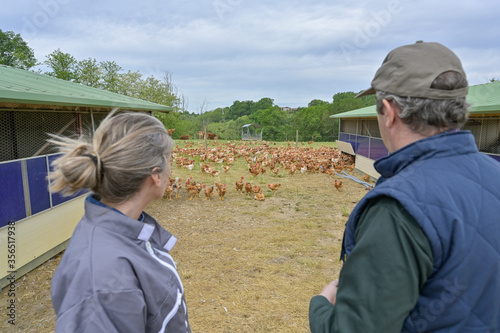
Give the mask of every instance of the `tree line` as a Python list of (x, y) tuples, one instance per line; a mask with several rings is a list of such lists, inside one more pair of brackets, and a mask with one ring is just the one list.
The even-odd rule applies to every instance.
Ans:
[(216, 133), (221, 140), (241, 140), (241, 129), (243, 125), (256, 123), (263, 127), (263, 139), (275, 141), (295, 140), (298, 130), (300, 141), (334, 141), (338, 136), (338, 119), (329, 118), (331, 115), (375, 104), (375, 96), (368, 96), (354, 100), (355, 92), (342, 92), (333, 95), (332, 101), (312, 100), (307, 106), (291, 110), (285, 110), (274, 104), (274, 100), (268, 97), (263, 98), (258, 101), (234, 101), (231, 106), (205, 111), (203, 105), (198, 113), (187, 111), (187, 98), (178, 92), (169, 72), (165, 71), (162, 78), (145, 77), (138, 71), (126, 71), (114, 61), (106, 61), (98, 62), (93, 58), (78, 60), (71, 55), (58, 49), (47, 55), (45, 61), (39, 62), (35, 58), (34, 53), (20, 35), (13, 32), (0, 30), (0, 64), (31, 71), (36, 66), (45, 65), (48, 71), (37, 70), (36, 72), (69, 81), (156, 103), (173, 107), (174, 111), (167, 114), (161, 113), (154, 114), (170, 129), (175, 128), (172, 138), (177, 139), (184, 134), (196, 138), (199, 130), (205, 130)]

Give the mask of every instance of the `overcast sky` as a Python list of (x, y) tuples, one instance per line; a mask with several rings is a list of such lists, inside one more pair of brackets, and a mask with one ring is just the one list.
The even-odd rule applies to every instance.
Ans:
[(208, 110), (232, 105), (235, 100), (258, 100), (264, 97), (272, 98), (276, 105), (293, 107), (306, 106), (313, 98), (331, 102), (335, 93), (347, 91), (357, 92), (368, 88), (375, 72), (388, 52), (397, 46), (413, 43), (418, 40), (439, 42), (449, 47), (461, 58), (471, 85), (484, 83), (493, 78), (500, 79), (500, 2), (493, 0), (406, 0), (372, 1), (262, 0), (145, 0), (141, 1), (123, 0), (21, 0), (4, 3), (0, 15), (0, 29), (19, 33), (33, 50), (38, 61), (44, 61), (47, 55), (58, 48), (79, 60), (94, 58), (98, 61), (114, 61), (126, 71), (140, 71), (143, 75), (161, 78), (163, 72), (169, 71), (179, 92), (187, 98), (189, 111), (197, 113), (205, 101)]

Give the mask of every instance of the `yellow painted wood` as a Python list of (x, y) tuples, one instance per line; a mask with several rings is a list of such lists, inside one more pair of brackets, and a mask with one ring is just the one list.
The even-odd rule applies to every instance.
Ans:
[(342, 152), (343, 152), (347, 153), (351, 155), (355, 155), (354, 149), (350, 143), (338, 140), (336, 141), (338, 149)]
[(358, 154), (356, 157), (355, 168), (360, 171), (369, 175), (373, 178), (377, 179), (381, 176), (380, 175), (375, 169), (373, 166), (374, 160), (368, 158)]
[[(84, 207), (85, 195), (62, 204), (56, 207), (17, 222), (15, 225), (15, 255), (15, 270), (22, 272), (22, 267), (27, 265), (41, 256), (59, 246), (70, 238), (77, 224), (84, 214)], [(8, 267), (7, 257), (8, 253), (8, 227), (0, 228), (0, 279), (4, 279), (12, 269)], [(16, 275), (16, 278), (21, 277)]]

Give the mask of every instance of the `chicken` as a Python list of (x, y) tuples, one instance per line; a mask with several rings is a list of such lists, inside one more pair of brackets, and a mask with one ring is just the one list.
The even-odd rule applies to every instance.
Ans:
[(199, 184), (191, 180), (191, 176), (186, 182), (186, 190), (189, 192), (190, 196), (190, 200), (194, 199), (192, 198), (196, 196), (200, 197), (199, 196), (199, 192), (201, 192), (202, 186), (202, 184)]
[(334, 181), (334, 185), (338, 192), (340, 192), (340, 191), (342, 187), (342, 181), (335, 179)]
[(247, 194), (247, 196), (250, 196), (251, 192), (252, 194), (253, 187), (250, 183), (246, 182), (245, 185), (245, 190)]
[(229, 165), (223, 165), (222, 167), (225, 173), (228, 173), (229, 169), (230, 171), (231, 166)]
[(196, 186), (192, 186), (187, 189), (190, 195), (190, 199), (188, 200), (192, 200), (194, 196), (195, 198), (198, 193), (198, 188)]
[(179, 198), (180, 196), (180, 191), (182, 187), (182, 184), (180, 183), (176, 184), (175, 182), (172, 186), (173, 188), (173, 193), (175, 194), (174, 198)]
[(370, 180), (370, 176), (369, 175), (365, 173), (363, 177), (363, 179), (365, 182), (369, 182)]
[(225, 196), (227, 190), (226, 185), (227, 184), (221, 184), (218, 189), (218, 192), (220, 200), (224, 200), (224, 196)]
[(353, 171), (355, 167), (355, 165), (353, 164), (349, 165), (346, 165), (345, 168), (349, 173)]
[(268, 188), (272, 190), (273, 194), (274, 197), (275, 195), (275, 194), (278, 190), (280, 186), (280, 184), (278, 183), (274, 183), (270, 184), (267, 184)]
[(263, 201), (265, 200), (265, 196), (262, 192), (259, 192), (255, 193), (254, 199), (258, 201)]
[(337, 165), (334, 166), (335, 171), (338, 173), (340, 173), (344, 168), (344, 166), (342, 162), (341, 164)]
[(237, 193), (239, 194), (243, 194), (242, 191), (243, 191), (244, 181), (243, 183), (244, 176), (242, 176), (240, 180), (235, 183)]
[(251, 175), (255, 177), (259, 175), (260, 173), (260, 169), (258, 168), (254, 168), (250, 167), (249, 170), (249, 171), (251, 174)]
[(274, 175), (278, 175), (280, 170), (279, 168), (273, 168), (272, 171)]
[(256, 185), (254, 185), (252, 190), (254, 194), (255, 193), (261, 192), (261, 190), (260, 186)]
[(171, 198), (172, 192), (173, 194), (173, 189), (172, 185), (168, 185), (165, 190), (164, 195), (164, 197), (170, 199), (168, 200), (172, 200)]
[(213, 192), (214, 186), (208, 187), (205, 186), (207, 185), (203, 185), (204, 191), (206, 197), (205, 200), (209, 200), (210, 201), (213, 194)]

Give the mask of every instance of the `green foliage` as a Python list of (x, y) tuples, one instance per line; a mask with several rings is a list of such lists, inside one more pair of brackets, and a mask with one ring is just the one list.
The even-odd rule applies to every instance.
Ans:
[(97, 63), (96, 59), (89, 58), (84, 60), (79, 61), (76, 65), (76, 69), (75, 73), (76, 79), (75, 81), (91, 87), (97, 88), (101, 88), (101, 80), (102, 74), (101, 67)]
[(376, 99), (374, 95), (365, 96), (357, 99), (353, 98), (358, 94), (353, 92), (342, 92), (334, 95), (332, 105), (332, 114), (335, 114), (349, 111), (357, 109), (376, 104)]
[(120, 73), (123, 69), (113, 61), (105, 61), (100, 63), (101, 72), (102, 76), (101, 77), (102, 81), (101, 85), (102, 89), (113, 92), (118, 92), (119, 83), (120, 79)]
[(16, 34), (12, 31), (5, 31), (5, 32), (0, 29), (0, 64), (27, 70), (31, 68), (36, 65), (37, 61), (34, 55), (34, 51), (31, 49), (20, 35), (21, 34)]
[(175, 107), (179, 105), (180, 99), (176, 94), (175, 86), (172, 84), (170, 75), (166, 72), (162, 81), (151, 76), (146, 78), (138, 71), (132, 72), (121, 73), (122, 68), (113, 61), (106, 61), (98, 64), (96, 59), (89, 58), (78, 62), (74, 57), (57, 49), (47, 56), (45, 64), (52, 70), (44, 74), (53, 76), (61, 79), (74, 81), (89, 86), (106, 90), (128, 96), (164, 105)]
[(174, 112), (164, 113), (156, 112), (155, 115), (165, 126), (168, 129), (175, 129), (175, 132), (171, 135), (175, 139), (179, 139), (183, 135), (190, 135), (194, 139), (198, 139), (198, 131), (200, 127), (199, 117), (193, 114), (189, 114), (188, 112), (180, 112), (172, 111)]
[(77, 75), (76, 71), (77, 65), (77, 60), (73, 56), (68, 53), (63, 53), (59, 48), (45, 57), (47, 58), (43, 63), (53, 70), (50, 72), (46, 72), (45, 74), (61, 79), (71, 81), (76, 79)]

